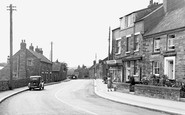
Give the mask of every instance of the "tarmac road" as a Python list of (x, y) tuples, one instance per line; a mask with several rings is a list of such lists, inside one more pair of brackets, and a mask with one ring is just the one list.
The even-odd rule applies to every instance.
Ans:
[(0, 115), (166, 115), (166, 113), (162, 113), (145, 109), (140, 108), (122, 104), (114, 102), (101, 98), (98, 96), (94, 94), (93, 84), (93, 80), (72, 80), (68, 82), (61, 82), (63, 83), (47, 86), (46, 86), (44, 90), (40, 91), (41, 90), (28, 91), (21, 93), (10, 98), (3, 102), (0, 106)]

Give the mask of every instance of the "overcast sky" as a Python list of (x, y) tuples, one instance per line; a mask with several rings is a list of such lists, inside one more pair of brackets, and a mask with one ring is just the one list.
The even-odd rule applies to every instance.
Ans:
[[(38, 47), (43, 49), (44, 55), (50, 60), (50, 46), (51, 40), (53, 43), (53, 62), (57, 59), (61, 62), (66, 62), (69, 67), (74, 67), (83, 64), (87, 66), (91, 66), (95, 58), (95, 54), (97, 54), (97, 60), (103, 59), (107, 56), (108, 52), (108, 40), (109, 26), (113, 29), (119, 27), (119, 18), (127, 14), (140, 9), (146, 8), (149, 4), (149, 0), (0, 0), (0, 58), (0, 62), (6, 62), (7, 57), (10, 53), (9, 38), (9, 11), (7, 11), (7, 6), (11, 4), (15, 5), (17, 10), (13, 12), (13, 55), (20, 49), (20, 43), (22, 39), (26, 39), (27, 47), (28, 49), (31, 43), (32, 43), (34, 47), (38, 46)], [(157, 2), (162, 2), (162, 0), (153, 0)]]

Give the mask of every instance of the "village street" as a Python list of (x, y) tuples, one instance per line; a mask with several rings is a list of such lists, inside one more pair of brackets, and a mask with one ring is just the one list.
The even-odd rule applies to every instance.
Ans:
[(165, 114), (163, 113), (157, 112), (145, 109), (139, 108), (110, 101), (102, 98), (98, 96), (94, 93), (93, 80), (72, 80), (68, 82), (62, 82), (58, 84), (46, 86), (44, 90), (39, 91), (41, 90), (26, 91), (17, 95), (14, 96), (4, 101), (0, 106), (0, 115), (54, 115), (106, 115), (156, 115)]

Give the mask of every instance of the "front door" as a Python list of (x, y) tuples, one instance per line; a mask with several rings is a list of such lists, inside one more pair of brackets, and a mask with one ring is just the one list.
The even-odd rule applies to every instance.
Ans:
[(169, 79), (175, 79), (175, 57), (165, 57), (164, 64), (164, 74), (166, 74), (167, 75)]
[(169, 62), (168, 60), (168, 65), (169, 69), (168, 67), (168, 73), (169, 79), (173, 79), (173, 61), (171, 60)]

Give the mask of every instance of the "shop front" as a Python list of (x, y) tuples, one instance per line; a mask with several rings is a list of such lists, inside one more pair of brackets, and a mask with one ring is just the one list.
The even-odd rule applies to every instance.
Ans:
[(112, 80), (113, 78), (114, 82), (123, 82), (124, 81), (123, 76), (123, 69), (122, 60), (108, 60), (107, 63), (109, 67), (109, 69), (108, 69), (110, 74), (112, 75)]

